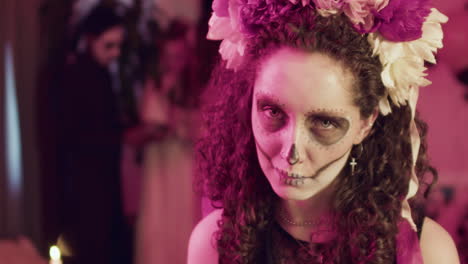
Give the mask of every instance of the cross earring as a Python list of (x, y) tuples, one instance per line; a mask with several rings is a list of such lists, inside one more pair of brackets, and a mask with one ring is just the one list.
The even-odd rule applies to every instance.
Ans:
[(357, 163), (354, 157), (352, 157), (351, 162), (349, 164), (351, 167), (351, 174), (354, 175), (356, 164), (357, 166)]

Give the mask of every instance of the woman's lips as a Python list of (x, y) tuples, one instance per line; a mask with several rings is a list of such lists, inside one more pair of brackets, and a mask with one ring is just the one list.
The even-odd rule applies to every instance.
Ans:
[(299, 174), (293, 173), (291, 172), (289, 173), (283, 170), (276, 168), (275, 169), (279, 174), (282, 179), (304, 179), (311, 178), (313, 177), (309, 177), (303, 176)]

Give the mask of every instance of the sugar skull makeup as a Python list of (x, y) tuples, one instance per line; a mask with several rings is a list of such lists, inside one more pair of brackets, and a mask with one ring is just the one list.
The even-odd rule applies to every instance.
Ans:
[[(310, 131), (306, 134), (310, 137), (308, 140), (322, 147), (330, 147), (340, 142), (341, 139), (346, 135), (349, 130), (351, 121), (351, 117), (346, 115), (345, 111), (337, 109), (319, 109), (309, 112), (304, 116), (305, 128)], [(272, 131), (282, 128), (287, 120), (287, 115), (284, 111), (281, 105), (277, 104), (279, 100), (271, 98), (269, 94), (256, 93), (257, 103), (257, 112), (260, 112), (259, 119), (265, 129)]]
[(305, 200), (327, 187), (338, 175), (346, 163), (353, 144), (359, 144), (365, 136), (365, 132), (368, 127), (366, 120), (361, 120), (359, 108), (353, 104), (352, 89), (353, 81), (352, 74), (344, 69), (342, 65), (327, 56), (317, 53), (304, 53), (288, 49), (281, 49), (265, 61), (258, 73), (253, 92), (252, 124), (259, 162), (265, 175), (269, 181), (277, 195), (285, 199)]

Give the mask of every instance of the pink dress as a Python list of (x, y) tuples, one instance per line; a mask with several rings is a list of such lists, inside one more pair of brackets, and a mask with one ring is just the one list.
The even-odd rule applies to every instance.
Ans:
[(407, 221), (401, 221), (399, 224), (399, 232), (397, 236), (397, 264), (423, 264), (422, 254), (419, 242), (418, 234), (413, 230)]

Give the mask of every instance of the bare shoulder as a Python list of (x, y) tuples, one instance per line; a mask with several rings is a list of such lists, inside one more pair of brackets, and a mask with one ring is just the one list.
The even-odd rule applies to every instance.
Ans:
[(459, 264), (460, 262), (455, 244), (449, 233), (441, 226), (430, 218), (426, 217), (423, 225), (420, 243), (424, 262), (426, 264), (437, 264), (441, 263), (454, 264)]
[(188, 250), (188, 264), (218, 264), (218, 254), (216, 248), (215, 240), (213, 235), (218, 229), (217, 221), (221, 219), (222, 214), (222, 210), (220, 209), (214, 211), (209, 214), (198, 223), (192, 232), (189, 243)]

